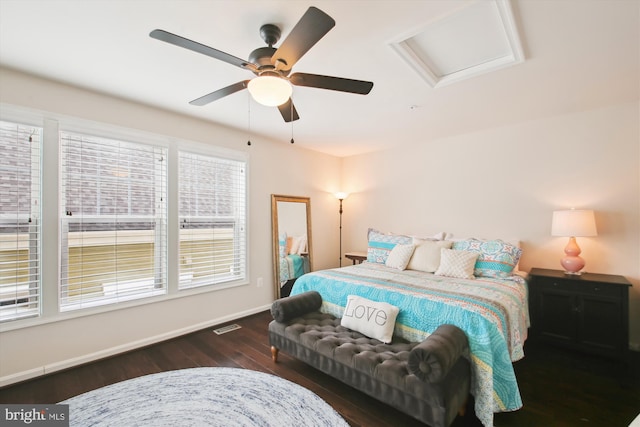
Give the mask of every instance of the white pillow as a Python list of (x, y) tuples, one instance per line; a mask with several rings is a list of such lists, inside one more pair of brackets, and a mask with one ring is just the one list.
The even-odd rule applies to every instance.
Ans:
[(473, 275), (476, 261), (480, 253), (467, 251), (449, 249), (441, 248), (441, 260), (440, 265), (436, 271), (435, 275), (459, 278), (468, 279), (473, 279), (476, 277)]
[(411, 258), (414, 251), (414, 245), (408, 244), (410, 245), (396, 244), (390, 252), (388, 257), (384, 264), (389, 267), (401, 270), (405, 270)]
[(414, 240), (414, 244), (416, 244), (416, 240), (445, 240), (445, 237), (450, 234), (443, 231), (427, 237), (417, 236), (412, 235), (412, 236)]
[(300, 254), (306, 251), (307, 242), (306, 241), (306, 235), (300, 235), (302, 236), (293, 237), (292, 240), (291, 248), (290, 249), (289, 254)]
[[(412, 256), (406, 268), (409, 270), (414, 270), (433, 273), (437, 270), (440, 265), (441, 255), (441, 248), (450, 249), (454, 243), (450, 241), (432, 241), (424, 240), (415, 247)], [(419, 239), (414, 239), (414, 243), (418, 243)]]
[(306, 235), (301, 235), (300, 237), (299, 243), (296, 254), (302, 254), (307, 252), (307, 239)]
[(341, 322), (342, 326), (361, 333), (367, 336), (381, 341), (385, 343), (391, 343), (396, 319), (399, 312), (399, 308), (388, 303), (372, 301), (365, 298), (353, 295), (347, 296), (347, 302)]

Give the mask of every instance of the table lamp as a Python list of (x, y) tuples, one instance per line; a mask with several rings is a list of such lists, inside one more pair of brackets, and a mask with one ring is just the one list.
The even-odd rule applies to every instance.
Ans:
[(580, 210), (573, 209), (569, 210), (561, 210), (553, 212), (552, 223), (552, 236), (558, 236), (569, 237), (569, 241), (564, 250), (566, 256), (561, 259), (561, 264), (564, 268), (566, 274), (580, 275), (585, 265), (584, 259), (579, 256), (581, 250), (576, 241), (575, 237), (584, 237), (597, 236), (596, 224), (593, 210)]

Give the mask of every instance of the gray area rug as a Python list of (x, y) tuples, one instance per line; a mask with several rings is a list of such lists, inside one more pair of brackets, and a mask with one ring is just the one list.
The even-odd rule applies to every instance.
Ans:
[(294, 383), (270, 374), (245, 369), (227, 368), (191, 368), (148, 375), (117, 383), (76, 396), (59, 403), (70, 404), (70, 426), (169, 426), (173, 427), (192, 426), (299, 426), (348, 427), (344, 419), (329, 405), (314, 393)]

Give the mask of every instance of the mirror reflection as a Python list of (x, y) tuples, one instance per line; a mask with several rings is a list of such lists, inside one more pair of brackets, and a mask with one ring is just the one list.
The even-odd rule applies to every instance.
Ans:
[(306, 273), (310, 272), (312, 268), (312, 248), (310, 212), (310, 199), (306, 197), (272, 195), (272, 222), (275, 295), (275, 299), (288, 296), (292, 286), (296, 279)]

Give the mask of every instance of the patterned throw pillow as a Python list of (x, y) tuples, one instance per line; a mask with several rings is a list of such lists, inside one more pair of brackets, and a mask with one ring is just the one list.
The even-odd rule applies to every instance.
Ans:
[(475, 252), (442, 248), (440, 265), (436, 271), (435, 275), (459, 278), (468, 279), (474, 279), (474, 267), (479, 254)]
[(521, 249), (509, 243), (499, 240), (490, 240), (468, 239), (466, 240), (454, 242), (452, 248), (456, 250), (461, 250), (475, 252), (479, 255), (475, 265), (474, 274), (478, 277), (486, 277), (503, 278), (511, 276), (514, 268), (518, 263), (522, 253)]
[(370, 228), (368, 231), (368, 240), (367, 261), (374, 263), (385, 264), (389, 254), (396, 244), (402, 244), (407, 245), (412, 243), (412, 238), (408, 236), (389, 234), (385, 234)]
[(280, 258), (284, 258), (288, 253), (286, 249), (287, 243), (287, 237), (286, 233), (280, 233), (279, 236), (279, 256)]
[(347, 296), (347, 303), (341, 321), (341, 326), (348, 328), (385, 343), (391, 343), (396, 319), (399, 312), (399, 308), (390, 304), (383, 302), (372, 301), (365, 298), (353, 295)]
[(415, 248), (413, 244), (407, 245), (401, 244), (397, 244), (391, 251), (385, 263), (385, 266), (401, 270), (405, 270), (411, 258)]

